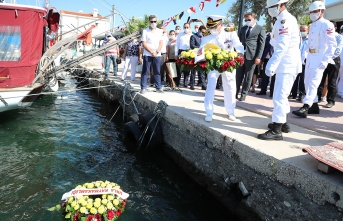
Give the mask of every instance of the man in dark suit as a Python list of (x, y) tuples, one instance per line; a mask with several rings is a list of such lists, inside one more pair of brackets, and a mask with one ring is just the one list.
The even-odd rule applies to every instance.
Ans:
[[(192, 49), (199, 48), (201, 44), (201, 42), (203, 35), (206, 31), (205, 25), (204, 27), (203, 25), (198, 28), (198, 32), (194, 34), (190, 37), (190, 48)], [(191, 71), (190, 80), (190, 89), (193, 90), (194, 90), (195, 79), (195, 75), (196, 71), (194, 70)], [(206, 90), (205, 73), (199, 73), (199, 81), (202, 82), (202, 89), (205, 90)]]
[[(266, 66), (273, 53), (273, 46), (271, 46), (270, 41), (271, 37), (271, 33), (268, 33), (266, 38), (265, 45), (263, 53), (261, 60), (263, 66), (263, 70), (261, 86), (261, 91), (255, 95), (266, 95), (267, 89), (269, 83), (270, 77), (265, 74)], [(274, 74), (272, 78), (271, 76), (270, 91), (270, 97), (274, 96), (273, 95), (273, 92), (275, 80), (275, 76)]]
[(236, 96), (237, 100), (240, 89), (240, 85), (243, 83), (241, 95), (239, 99), (240, 101), (244, 101), (249, 90), (251, 86), (253, 75), (256, 65), (259, 65), (261, 63), (261, 59), (265, 44), (266, 32), (264, 28), (256, 23), (256, 15), (251, 12), (244, 14), (246, 25), (240, 29), (239, 34), (239, 38), (243, 45), (245, 50), (245, 54), (244, 55), (245, 61), (243, 66), (237, 69), (236, 83), (237, 87)]

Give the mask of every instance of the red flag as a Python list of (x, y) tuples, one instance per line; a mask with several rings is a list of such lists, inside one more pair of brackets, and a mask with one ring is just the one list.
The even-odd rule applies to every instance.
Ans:
[(202, 11), (203, 11), (204, 7), (205, 2), (204, 4), (204, 2), (200, 2), (199, 6), (199, 10)]
[(211, 0), (205, 0), (205, 2), (211, 2)]
[(191, 12), (196, 13), (196, 8), (195, 7), (191, 7), (191, 9), (190, 7), (188, 12), (190, 13)]

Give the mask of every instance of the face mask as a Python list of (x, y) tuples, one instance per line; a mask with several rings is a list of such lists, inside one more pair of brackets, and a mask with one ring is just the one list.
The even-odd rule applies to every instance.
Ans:
[(216, 29), (210, 29), (210, 33), (213, 35), (218, 35), (219, 33), (220, 32)]
[(198, 28), (195, 28), (195, 32), (198, 32)]
[(311, 21), (313, 22), (318, 20), (320, 16), (320, 12), (316, 13), (311, 13), (310, 16)]
[(180, 33), (180, 30), (178, 30), (174, 31), (178, 34)]
[(272, 8), (268, 8), (268, 12), (271, 17), (277, 17), (279, 14), (279, 5), (276, 7)]
[(248, 27), (252, 27), (253, 23), (252, 25), (252, 21), (247, 21), (246, 24)]
[(174, 40), (175, 38), (175, 36), (173, 35), (169, 37), (170, 40)]
[(184, 31), (187, 35), (190, 31), (190, 29), (184, 29)]
[(302, 37), (306, 37), (307, 35), (307, 33), (305, 32), (300, 32), (301, 36)]
[(155, 27), (156, 29), (157, 24), (156, 23), (152, 23), (151, 22), (150, 27), (154, 29)]

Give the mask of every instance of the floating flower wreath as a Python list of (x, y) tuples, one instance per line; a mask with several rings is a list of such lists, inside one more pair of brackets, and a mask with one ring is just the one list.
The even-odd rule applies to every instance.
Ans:
[[(129, 195), (121, 190), (119, 185), (112, 182), (106, 181), (94, 181), (96, 182), (86, 183), (82, 185), (78, 185), (76, 188), (62, 196), (62, 207), (65, 214), (65, 219), (72, 221), (112, 221), (117, 219), (124, 211), (126, 204), (127, 199)], [(62, 209), (60, 205), (56, 205), (56, 206), (49, 209), (50, 211)]]
[(199, 49), (195, 49), (181, 52), (179, 60), (178, 58), (178, 63), (181, 67), (182, 70), (196, 70), (200, 72), (206, 72), (207, 74), (214, 69), (220, 73), (227, 71), (232, 72), (240, 66), (242, 66), (244, 62), (244, 57), (240, 56), (237, 52), (228, 50), (221, 49), (220, 47), (212, 43), (208, 43), (203, 47)]

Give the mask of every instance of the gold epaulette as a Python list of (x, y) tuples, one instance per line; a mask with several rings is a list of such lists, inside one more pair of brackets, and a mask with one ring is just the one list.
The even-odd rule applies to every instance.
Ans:
[(203, 34), (204, 37), (210, 35), (211, 34), (209, 30), (205, 30), (207, 31)]
[(234, 27), (228, 27), (223, 29), (227, 32), (231, 32), (235, 31)]

